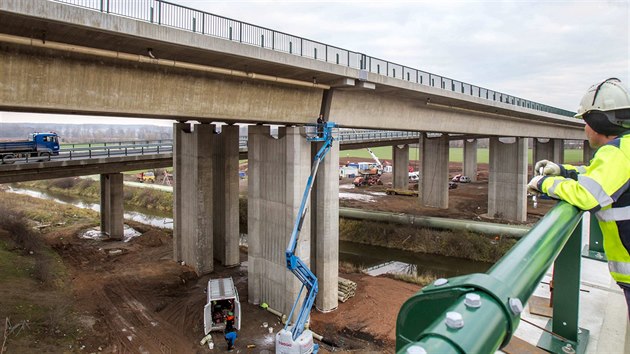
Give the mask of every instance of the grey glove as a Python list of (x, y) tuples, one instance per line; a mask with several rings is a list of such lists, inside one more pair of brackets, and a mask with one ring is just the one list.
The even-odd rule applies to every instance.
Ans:
[(528, 187), (528, 191), (530, 194), (537, 195), (542, 193), (542, 191), (538, 189), (538, 184), (541, 179), (545, 177), (544, 176), (538, 175), (532, 178), (529, 182), (527, 186)]
[(537, 162), (536, 163), (534, 169), (534, 174), (540, 174), (541, 169), (541, 167), (543, 172), (542, 173), (543, 175), (552, 176), (560, 176), (561, 174), (561, 169), (559, 165), (551, 161), (547, 160), (541, 160)]

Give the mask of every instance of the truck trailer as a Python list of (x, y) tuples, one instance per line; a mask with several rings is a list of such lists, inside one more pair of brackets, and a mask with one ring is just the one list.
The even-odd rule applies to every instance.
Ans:
[(60, 148), (57, 133), (32, 133), (26, 140), (0, 141), (0, 161), (7, 164), (14, 163), (16, 159), (29, 158), (39, 158), (40, 161), (45, 160), (50, 160), (52, 155), (58, 155)]

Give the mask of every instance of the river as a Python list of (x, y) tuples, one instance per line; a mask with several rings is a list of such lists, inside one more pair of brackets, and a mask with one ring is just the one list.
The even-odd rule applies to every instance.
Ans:
[[(417, 275), (428, 274), (438, 277), (450, 277), (478, 272), (483, 274), (493, 265), (489, 263), (473, 261), (466, 259), (405, 251), (344, 241), (340, 241), (340, 253), (339, 258), (340, 262), (346, 262), (364, 269), (369, 274), (375, 276), (387, 273), (391, 273)], [(172, 229), (173, 222), (172, 215), (168, 213), (161, 213), (155, 210), (125, 205), (124, 218), (156, 227)], [(13, 187), (9, 187), (8, 192), (31, 196), (37, 198), (55, 201), (59, 203), (72, 205), (76, 207), (100, 211), (100, 204), (87, 202), (79, 198), (45, 192)], [(246, 244), (246, 235), (241, 235), (241, 243)]]

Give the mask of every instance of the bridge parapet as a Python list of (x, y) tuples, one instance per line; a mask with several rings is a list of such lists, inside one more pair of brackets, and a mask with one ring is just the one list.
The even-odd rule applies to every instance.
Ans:
[(570, 111), (554, 107), (493, 90), (374, 57), (362, 53), (333, 46), (316, 41), (194, 9), (160, 0), (50, 0), (142, 21), (224, 39), (231, 41), (347, 67), (359, 70), (358, 80), (366, 81), (369, 73), (388, 77), (492, 101), (543, 112), (572, 117), (575, 113)]

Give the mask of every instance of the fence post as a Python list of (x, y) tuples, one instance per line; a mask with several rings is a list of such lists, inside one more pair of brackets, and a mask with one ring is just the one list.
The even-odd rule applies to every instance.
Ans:
[(604, 262), (607, 262), (607, 258), (604, 251), (603, 246), (603, 236), (597, 219), (593, 213), (589, 213), (590, 215), (589, 222), (590, 220), (589, 240), (589, 244), (584, 246), (582, 250), (582, 256), (586, 258), (592, 259)]
[(553, 284), (553, 317), (547, 324), (547, 329), (556, 334), (567, 339), (567, 342), (544, 331), (539, 340), (538, 346), (554, 353), (569, 353), (572, 349), (574, 353), (584, 353), (588, 340), (589, 330), (578, 328), (578, 322), (580, 287), (581, 259), (580, 250), (581, 246), (582, 226), (582, 221), (577, 226), (564, 246), (554, 263)]

